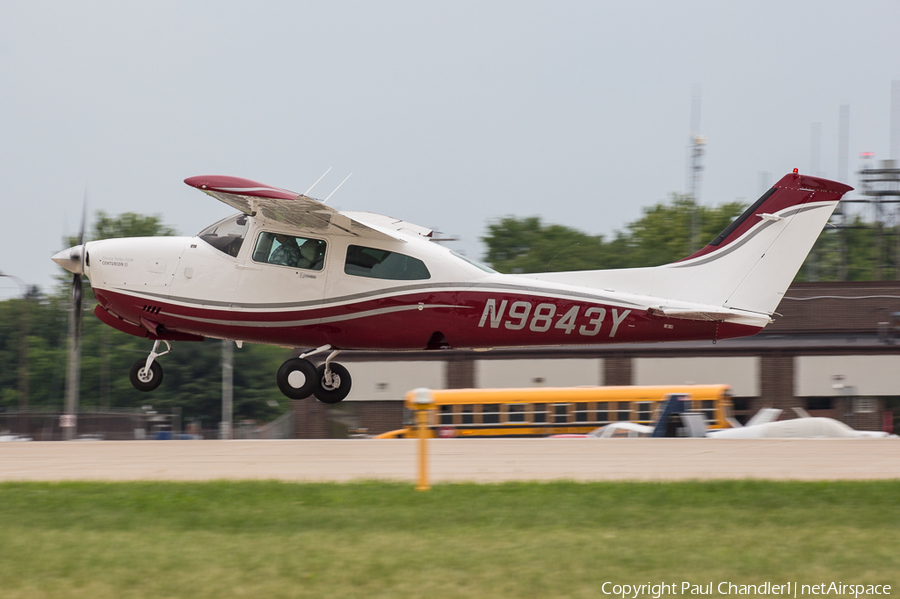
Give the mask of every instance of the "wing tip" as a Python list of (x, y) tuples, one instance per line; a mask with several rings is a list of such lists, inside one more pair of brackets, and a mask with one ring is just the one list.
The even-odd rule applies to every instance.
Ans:
[(209, 191), (264, 198), (293, 200), (301, 196), (300, 194), (247, 179), (238, 177), (217, 175), (205, 175), (186, 178), (183, 183), (204, 191)]

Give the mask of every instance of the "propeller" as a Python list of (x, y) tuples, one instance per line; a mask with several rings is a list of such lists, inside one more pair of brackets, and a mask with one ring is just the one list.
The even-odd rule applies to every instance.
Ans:
[(79, 232), (77, 245), (54, 256), (54, 260), (68, 270), (74, 273), (72, 283), (72, 312), (69, 327), (69, 351), (67, 368), (65, 410), (65, 419), (63, 432), (65, 440), (72, 440), (75, 436), (77, 423), (76, 418), (79, 398), (80, 376), (80, 342), (82, 318), (82, 304), (83, 290), (82, 277), (84, 270), (84, 237), (86, 218), (86, 209), (87, 199), (86, 194), (83, 204), (81, 226)]

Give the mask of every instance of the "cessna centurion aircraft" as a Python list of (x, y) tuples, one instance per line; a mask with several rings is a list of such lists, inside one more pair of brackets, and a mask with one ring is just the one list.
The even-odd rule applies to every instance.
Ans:
[[(346, 398), (352, 381), (347, 369), (333, 360), (341, 350), (470, 348), (724, 339), (752, 335), (771, 322), (777, 306), (843, 194), (852, 189), (840, 183), (802, 175), (795, 170), (784, 177), (703, 249), (677, 263), (647, 268), (510, 275), (494, 271), (431, 241), (432, 230), (374, 213), (337, 211), (312, 197), (238, 178), (222, 176), (194, 176), (184, 182), (241, 211), (190, 237), (108, 239), (84, 243), (58, 253), (52, 259), (73, 273), (79, 290), (81, 274), (89, 277), (97, 302), (94, 314), (110, 327), (154, 341), (149, 356), (132, 366), (131, 382), (144, 392), (158, 387), (164, 374), (157, 358), (171, 351), (170, 341), (202, 341), (205, 337), (285, 346), (307, 350), (283, 364), (277, 374), (278, 387), (291, 399), (313, 396), (329, 404)], [(316, 368), (308, 357), (328, 352), (324, 362)]]

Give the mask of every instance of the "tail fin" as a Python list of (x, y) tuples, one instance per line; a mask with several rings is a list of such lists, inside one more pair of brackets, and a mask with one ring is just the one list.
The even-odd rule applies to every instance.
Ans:
[[(696, 309), (690, 306), (678, 307), (682, 303), (721, 308), (725, 312), (736, 310), (771, 315), (806, 258), (842, 196), (853, 188), (840, 183), (795, 173), (785, 176), (712, 241), (698, 252), (678, 262), (657, 267), (528, 275), (535, 278), (661, 298), (669, 306), (664, 312), (683, 312), (685, 318), (691, 318)], [(704, 318), (720, 319), (711, 310)]]
[(785, 176), (703, 249), (679, 262), (659, 267), (661, 271), (669, 271), (673, 276), (662, 276), (669, 281), (654, 294), (669, 295), (676, 299), (769, 314), (774, 312), (784, 293), (796, 275), (842, 196), (853, 188), (840, 183), (795, 173)]

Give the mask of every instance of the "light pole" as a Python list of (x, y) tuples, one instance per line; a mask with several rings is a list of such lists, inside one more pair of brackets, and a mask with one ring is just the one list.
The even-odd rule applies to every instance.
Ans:
[(18, 284), (22, 293), (22, 303), (20, 308), (19, 331), (19, 370), (18, 374), (19, 384), (19, 411), (24, 413), (28, 408), (29, 383), (28, 378), (28, 343), (27, 338), (29, 330), (28, 286), (23, 280), (16, 276), (0, 272), (0, 277), (10, 278)]

